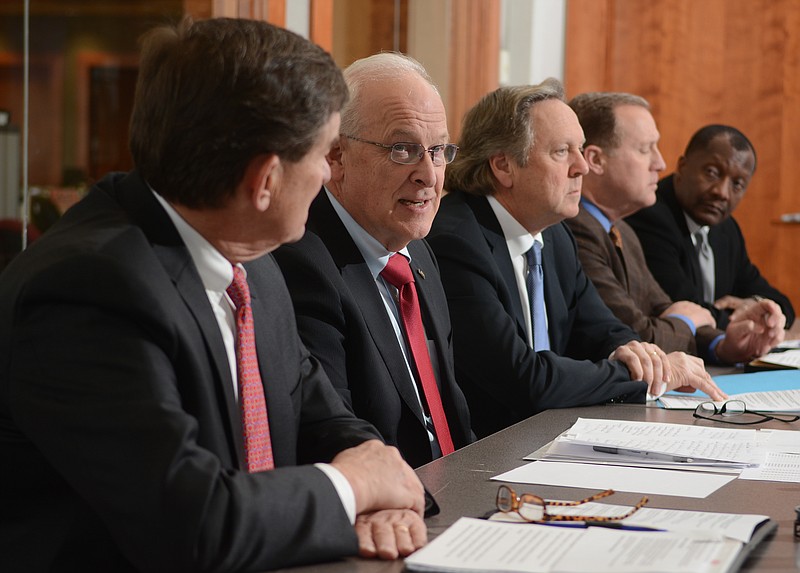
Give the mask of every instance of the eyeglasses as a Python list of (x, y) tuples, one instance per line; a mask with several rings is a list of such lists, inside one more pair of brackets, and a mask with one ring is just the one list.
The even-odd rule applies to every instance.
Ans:
[(400, 142), (389, 145), (364, 139), (346, 134), (342, 134), (344, 137), (386, 149), (391, 150), (390, 159), (394, 162), (400, 164), (416, 164), (421, 160), (426, 152), (430, 154), (433, 164), (438, 166), (451, 163), (454, 159), (459, 148), (457, 145), (451, 143), (435, 145), (428, 148), (416, 143)]
[[(737, 425), (754, 425), (773, 420), (788, 423), (800, 420), (800, 416), (796, 415), (790, 415), (768, 414), (747, 409), (744, 401), (740, 400), (729, 400), (719, 406), (713, 402), (709, 401), (700, 403), (696, 408), (693, 414), (694, 418), (711, 420), (719, 422)], [(726, 419), (724, 418), (741, 417), (736, 419)], [(721, 415), (722, 419), (712, 417)]]
[(615, 493), (612, 488), (578, 501), (547, 501), (537, 495), (526, 493), (519, 496), (509, 486), (501, 485), (498, 490), (496, 500), (496, 508), (503, 513), (516, 512), (524, 519), (529, 522), (556, 521), (591, 521), (596, 522), (619, 521), (631, 516), (648, 502), (648, 497), (644, 497), (629, 511), (623, 515), (613, 516), (599, 516), (552, 514), (547, 511), (547, 506), (576, 506), (607, 497)]

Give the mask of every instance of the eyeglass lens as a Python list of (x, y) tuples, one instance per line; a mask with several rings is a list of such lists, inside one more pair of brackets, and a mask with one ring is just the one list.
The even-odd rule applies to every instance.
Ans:
[(452, 144), (435, 145), (427, 149), (420, 144), (412, 143), (394, 143), (391, 148), (391, 158), (394, 162), (402, 164), (413, 164), (419, 162), (422, 158), (425, 152), (429, 153), (434, 164), (439, 165), (452, 162), (456, 155), (458, 148), (456, 145)]
[[(800, 416), (785, 414), (766, 413), (748, 410), (744, 401), (738, 400), (729, 400), (718, 406), (713, 402), (702, 402), (697, 406), (693, 415), (697, 418), (713, 420), (739, 425), (753, 425), (773, 420), (789, 423), (799, 420)], [(726, 418), (734, 418), (730, 420), (721, 420), (713, 417), (717, 415)]]
[[(497, 509), (504, 512), (511, 512), (516, 511), (524, 520), (533, 522), (542, 521), (618, 521), (629, 517), (647, 503), (648, 498), (644, 497), (632, 508), (628, 511), (619, 515), (587, 516), (577, 506), (614, 494), (613, 490), (607, 490), (578, 501), (547, 501), (540, 497), (529, 493), (525, 493), (518, 496), (509, 486), (499, 486), (496, 502)], [(556, 508), (548, 511), (548, 507)]]

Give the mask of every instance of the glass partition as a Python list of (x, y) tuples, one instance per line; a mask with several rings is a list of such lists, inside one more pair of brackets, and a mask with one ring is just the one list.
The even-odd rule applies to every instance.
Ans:
[(31, 244), (58, 219), (65, 210), (83, 196), (91, 184), (110, 171), (131, 169), (132, 163), (128, 148), (128, 126), (138, 68), (138, 40), (142, 33), (159, 23), (176, 22), (187, 12), (197, 19), (218, 16), (259, 18), (290, 28), (331, 50), (337, 62), (343, 66), (360, 57), (386, 49), (406, 50), (408, 0), (170, 0), (0, 0), (0, 272), (26, 244)]
[(109, 171), (131, 169), (131, 160), (127, 145), (128, 124), (138, 67), (137, 40), (143, 32), (158, 23), (177, 20), (183, 15), (183, 0), (4, 0), (0, 5), (0, 240), (0, 269), (19, 251), (25, 242), (31, 243), (57, 220), (61, 213), (83, 195), (90, 184)]

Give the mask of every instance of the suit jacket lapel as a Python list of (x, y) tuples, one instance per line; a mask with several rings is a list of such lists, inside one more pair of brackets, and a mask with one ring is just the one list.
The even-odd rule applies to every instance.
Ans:
[(433, 265), (427, 250), (421, 241), (413, 241), (407, 246), (411, 257), (411, 267), (414, 275), (416, 287), (420, 301), (421, 311), (426, 330), (427, 337), (437, 342), (444, 340), (449, 333), (442, 321), (442, 317), (447, 316), (446, 301), (434, 296), (428, 277), (438, 276), (438, 271)]
[(664, 202), (669, 208), (676, 222), (681, 234), (682, 245), (685, 253), (687, 252), (690, 263), (693, 284), (697, 285), (696, 291), (700, 301), (703, 297), (702, 290), (702, 275), (699, 263), (699, 258), (688, 227), (684, 213), (675, 195), (674, 184), (674, 175), (665, 180), (662, 194)]
[(360, 252), (330, 203), (326, 194), (322, 192), (315, 200), (312, 209), (321, 213), (314, 217), (315, 223), (310, 229), (317, 233), (328, 248), (335, 263), (339, 269), (343, 280), (350, 290), (361, 311), (364, 321), (393, 381), (398, 393), (420, 422), (424, 423), (423, 416), (414, 386), (414, 381), (406, 374), (408, 370), (396, 337), (386, 335), (394, 332), (383, 301), (370, 271)]
[(153, 251), (169, 275), (194, 318), (205, 342), (208, 355), (214, 368), (214, 380), (222, 386), (220, 390), (225, 399), (223, 418), (227, 419), (229, 428), (229, 444), (235, 450), (239, 463), (243, 463), (243, 442), (239, 409), (234, 394), (228, 359), (219, 328), (200, 277), (188, 251), (169, 217), (136, 172), (133, 172), (120, 183), (118, 200), (134, 222), (140, 227), (153, 245)]
[[(516, 321), (519, 332), (526, 338), (527, 332), (521, 303), (518, 294), (517, 281), (506, 240), (499, 222), (487, 200), (483, 197), (465, 195), (465, 199), (473, 211), (491, 251), (495, 262), (504, 280), (508, 293), (512, 312)], [(547, 287), (547, 278), (545, 282)]]
[[(259, 366), (267, 408), (270, 429), (281, 427), (281, 431), (272, 430), (270, 435), (275, 467), (296, 464), (296, 435), (292, 428), (294, 418), (285, 414), (295, 410), (291, 400), (291, 388), (281, 387), (278, 381), (293, 380), (297, 377), (285, 369), (290, 361), (270, 359), (279, 355), (281, 349), (288, 347), (279, 337), (289, 335), (288, 328), (276, 328), (282, 319), (275, 313), (276, 303), (270, 300), (272, 294), (267, 289), (262, 293), (252, 286), (251, 276), (261, 273), (261, 279), (257, 284), (266, 286), (278, 284), (282, 277), (271, 254), (247, 264), (248, 282), (251, 286), (250, 291)], [(273, 272), (274, 276), (265, 274)], [(293, 312), (290, 317), (294, 320)]]

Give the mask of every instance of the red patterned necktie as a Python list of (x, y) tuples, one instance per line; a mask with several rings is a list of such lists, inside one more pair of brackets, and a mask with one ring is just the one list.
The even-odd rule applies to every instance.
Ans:
[(413, 276), (407, 260), (403, 255), (397, 253), (391, 256), (388, 263), (381, 273), (383, 278), (399, 290), (399, 308), (404, 332), (410, 347), (422, 387), (439, 445), (443, 455), (451, 454), (454, 449), (448, 425), (427, 347), (427, 342), (421, 317), (420, 306)]
[(251, 473), (267, 470), (274, 468), (269, 425), (262, 381), (260, 374), (255, 344), (254, 328), (249, 288), (243, 270), (239, 267), (233, 266), (234, 278), (227, 291), (236, 308), (236, 350), (239, 396), (245, 448), (245, 463), (247, 471)]

